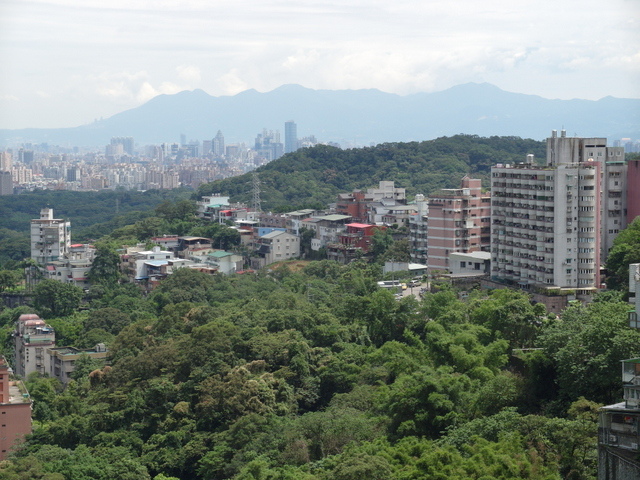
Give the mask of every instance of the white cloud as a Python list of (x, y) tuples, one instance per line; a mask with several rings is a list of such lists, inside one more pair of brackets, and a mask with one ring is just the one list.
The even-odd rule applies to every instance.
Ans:
[(197, 66), (191, 65), (181, 65), (175, 68), (179, 78), (189, 83), (193, 83), (197, 84), (201, 79), (201, 74), (200, 70)]
[(226, 95), (234, 95), (246, 90), (250, 88), (248, 83), (241, 79), (237, 69), (232, 69), (217, 79), (217, 84), (222, 93)]
[[(199, 87), (214, 95), (232, 95), (251, 87), (264, 92), (285, 83), (298, 83), (311, 88), (375, 88), (399, 94), (438, 90), (469, 81), (489, 81), (503, 88), (557, 98), (600, 98), (606, 95), (640, 97), (640, 37), (637, 32), (640, 5), (637, 1), (609, 0), (605, 9), (600, 0), (520, 0), (506, 4), (497, 0), (442, 2), (431, 0), (297, 0), (249, 0), (238, 2), (195, 0), (30, 0), (22, 2), (0, 2), (0, 56), (3, 60), (0, 87), (5, 103), (1, 127), (20, 118), (20, 110), (38, 112), (38, 108), (51, 108), (50, 116), (69, 123), (80, 114), (92, 109), (96, 118), (134, 107), (158, 94)], [(23, 118), (46, 118), (44, 113)], [(33, 93), (46, 92), (50, 99)], [(59, 108), (58, 100), (68, 108)]]

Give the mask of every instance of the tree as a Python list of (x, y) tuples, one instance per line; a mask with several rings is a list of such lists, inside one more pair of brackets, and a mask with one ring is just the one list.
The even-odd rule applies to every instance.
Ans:
[(89, 279), (92, 284), (97, 283), (101, 283), (107, 285), (112, 285), (116, 283), (120, 277), (120, 272), (119, 268), (120, 264), (120, 258), (115, 249), (114, 246), (104, 243), (97, 246), (96, 255), (92, 263), (92, 266), (89, 272)]
[(12, 270), (0, 270), (0, 293), (1, 293), (8, 289), (13, 289), (16, 285), (16, 284), (22, 280), (22, 276), (21, 272), (16, 271)]
[(70, 315), (78, 308), (83, 297), (83, 290), (75, 285), (68, 283), (64, 283), (54, 280), (46, 279), (37, 284), (34, 291), (34, 307), (44, 318), (59, 317)]
[(622, 231), (618, 235), (615, 239), (612, 247), (607, 258), (606, 267), (608, 272), (607, 283), (607, 287), (622, 290), (628, 290), (629, 272), (629, 264), (636, 263), (640, 263), (640, 217), (638, 217)]
[(131, 323), (131, 317), (127, 314), (115, 308), (108, 307), (106, 308), (91, 311), (85, 323), (85, 330), (89, 330), (98, 328), (110, 333), (116, 335), (126, 326)]
[(104, 361), (92, 358), (86, 353), (82, 353), (76, 361), (74, 366), (74, 370), (71, 374), (71, 378), (77, 381), (84, 378), (88, 377), (91, 372), (95, 370), (99, 369), (104, 366)]
[(571, 402), (582, 396), (595, 401), (610, 403), (621, 397), (620, 368), (620, 360), (637, 356), (640, 339), (640, 332), (629, 328), (627, 322), (628, 304), (624, 302), (598, 302), (585, 306), (578, 305), (570, 307), (563, 313), (562, 320), (548, 327), (542, 335), (540, 341), (546, 352), (554, 361), (561, 398), (564, 402)]
[(372, 237), (371, 246), (371, 253), (375, 261), (382, 259), (383, 256), (391, 246), (393, 243), (393, 238), (387, 229), (376, 228)]

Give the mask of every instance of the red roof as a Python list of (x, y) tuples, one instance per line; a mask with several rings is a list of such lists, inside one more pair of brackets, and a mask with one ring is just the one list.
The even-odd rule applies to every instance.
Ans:
[(351, 223), (346, 225), (347, 227), (364, 228), (371, 227), (375, 226), (375, 225), (359, 223)]

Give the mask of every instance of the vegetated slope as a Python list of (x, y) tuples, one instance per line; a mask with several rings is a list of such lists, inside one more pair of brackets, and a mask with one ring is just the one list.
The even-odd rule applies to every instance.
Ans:
[[(31, 220), (39, 217), (41, 209), (47, 207), (53, 208), (55, 218), (63, 218), (71, 221), (73, 233), (77, 234), (81, 229), (93, 226), (97, 224), (114, 221), (119, 216), (132, 214), (138, 212), (145, 215), (153, 211), (156, 206), (166, 200), (174, 200), (187, 197), (189, 193), (185, 190), (152, 190), (144, 192), (128, 191), (109, 191), (90, 192), (39, 190), (18, 195), (6, 196), (0, 196), (0, 228), (4, 228), (25, 233), (29, 231)], [(134, 223), (137, 218), (127, 222)]]
[[(539, 159), (545, 156), (545, 143), (518, 137), (481, 137), (469, 135), (457, 135), (423, 142), (397, 143), (386, 143), (373, 147), (345, 150), (324, 145), (298, 150), (255, 170), (259, 176), (262, 205), (263, 209), (274, 209), (326, 204), (334, 200), (337, 193), (375, 186), (382, 180), (395, 181), (396, 187), (406, 188), (409, 197), (418, 193), (429, 194), (440, 188), (453, 188), (459, 186), (461, 178), (466, 174), (486, 179), (492, 165), (499, 163), (515, 163), (524, 161), (527, 154), (532, 153)], [(231, 195), (233, 201), (249, 202), (252, 194), (252, 173), (202, 185), (198, 192), (201, 196), (216, 193)]]

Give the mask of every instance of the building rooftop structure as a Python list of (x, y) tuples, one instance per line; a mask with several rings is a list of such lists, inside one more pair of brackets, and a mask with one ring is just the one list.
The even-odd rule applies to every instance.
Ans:
[(605, 406), (600, 409), (598, 435), (598, 480), (634, 480), (640, 478), (640, 463), (638, 456), (640, 441), (640, 435), (638, 427), (640, 423), (640, 358), (632, 358), (621, 361), (622, 368), (623, 402)]
[(13, 373), (5, 357), (0, 355), (0, 416), (3, 420), (0, 424), (0, 461), (7, 459), (11, 451), (15, 450), (16, 446), (24, 441), (25, 436), (31, 433), (31, 400), (28, 392), (25, 386), (22, 382), (12, 378)]

